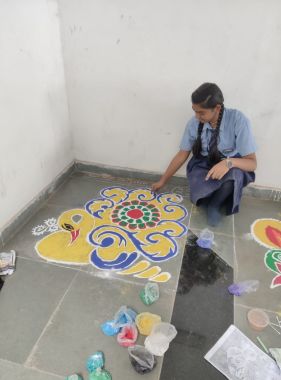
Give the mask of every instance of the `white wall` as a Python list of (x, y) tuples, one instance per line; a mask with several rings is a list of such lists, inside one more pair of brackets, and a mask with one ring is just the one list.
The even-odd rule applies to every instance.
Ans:
[(57, 2), (53, 0), (0, 0), (0, 131), (0, 230), (7, 223), (72, 161), (73, 157), (70, 126), (69, 122), (61, 48)]
[(75, 155), (77, 159), (104, 164), (159, 172), (163, 170), (176, 151), (187, 120), (191, 117), (190, 93), (204, 81), (213, 81), (220, 85), (225, 95), (225, 106), (240, 109), (252, 120), (257, 141), (259, 145), (257, 180), (258, 185), (281, 188), (280, 163), (281, 154), (279, 149), (281, 138), (280, 116), (281, 90), (280, 72), (281, 62), (281, 0), (232, 0), (157, 0), (143, 1), (121, 0), (59, 0), (61, 10), (63, 45), (71, 120), (73, 126)]

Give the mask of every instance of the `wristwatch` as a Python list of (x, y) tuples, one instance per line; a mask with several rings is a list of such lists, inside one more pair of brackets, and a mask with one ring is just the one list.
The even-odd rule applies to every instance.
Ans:
[(226, 159), (226, 165), (228, 169), (231, 169), (233, 166), (233, 164), (230, 158), (228, 156)]

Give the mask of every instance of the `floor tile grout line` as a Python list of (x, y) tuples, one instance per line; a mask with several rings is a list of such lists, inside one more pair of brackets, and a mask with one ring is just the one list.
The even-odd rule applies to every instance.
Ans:
[(188, 226), (188, 230), (191, 230), (191, 220), (194, 206), (192, 205), (194, 204), (191, 204), (191, 208), (189, 221)]
[[(237, 278), (238, 272), (238, 264), (236, 248), (235, 231), (235, 218), (233, 213), (232, 218), (233, 236), (233, 282), (235, 282), (235, 278)], [(233, 296), (233, 322), (235, 325), (235, 320), (236, 308), (235, 299)]]
[[(42, 370), (36, 367), (28, 367), (28, 369), (30, 369), (36, 372), (37, 372), (48, 375), (54, 376), (60, 379), (65, 379), (65, 377), (54, 373)], [(9, 364), (24, 368), (26, 368), (23, 364), (11, 361), (12, 360), (3, 359), (5, 358), (0, 358), (0, 362), (5, 362)]]
[[(233, 231), (231, 231), (231, 234), (223, 233), (224, 232), (219, 232), (212, 230), (212, 233), (213, 231), (215, 235), (217, 235), (225, 237), (229, 237), (233, 238)], [(202, 231), (202, 228), (196, 228), (198, 227), (192, 228), (191, 227), (189, 228), (193, 231)]]
[(68, 266), (54, 262), (39, 260), (41, 259), (32, 258), (24, 256), (17, 256), (17, 258), (34, 262), (39, 264), (45, 264), (58, 267), (58, 268), (62, 268), (67, 269), (74, 270), (78, 271), (81, 270), (81, 264), (71, 267), (73, 266)]
[(233, 239), (233, 254), (234, 258), (233, 275), (234, 279), (237, 278), (238, 274), (238, 269), (239, 271), (238, 264), (236, 248), (235, 233), (235, 218), (233, 213), (232, 217), (232, 220), (233, 234), (232, 233)]
[(79, 272), (77, 271), (69, 285), (52, 314), (51, 315), (49, 319), (41, 333), (39, 337), (35, 343), (33, 347), (24, 364), (24, 367), (31, 368), (33, 367), (30, 365), (29, 365), (33, 357), (37, 350), (39, 342), (47, 330), (48, 328), (52, 323), (53, 318), (54, 318), (59, 310), (61, 305), (73, 284)]

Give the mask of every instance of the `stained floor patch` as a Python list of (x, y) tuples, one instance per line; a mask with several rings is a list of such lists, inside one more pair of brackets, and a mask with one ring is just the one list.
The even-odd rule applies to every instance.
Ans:
[(190, 231), (182, 264), (175, 303), (173, 311), (172, 322), (178, 330), (178, 334), (165, 355), (160, 380), (177, 380), (188, 379), (199, 380), (203, 379), (214, 380), (225, 379), (218, 371), (205, 361), (204, 356), (208, 350), (212, 347), (233, 321), (234, 317), (233, 298), (228, 294), (227, 287), (233, 282), (233, 269), (217, 256), (215, 252), (211, 250), (199, 248), (196, 244), (197, 236)]

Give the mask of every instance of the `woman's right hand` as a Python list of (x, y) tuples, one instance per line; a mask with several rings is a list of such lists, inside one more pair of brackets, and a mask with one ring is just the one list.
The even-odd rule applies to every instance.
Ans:
[(182, 165), (187, 159), (189, 157), (190, 151), (188, 151), (180, 150), (175, 156), (170, 163), (166, 171), (158, 182), (152, 184), (151, 189), (151, 191), (155, 192), (162, 188), (168, 181), (176, 172)]
[(155, 192), (161, 189), (165, 184), (166, 183), (162, 180), (160, 180), (157, 182), (152, 184), (151, 189), (152, 192)]

